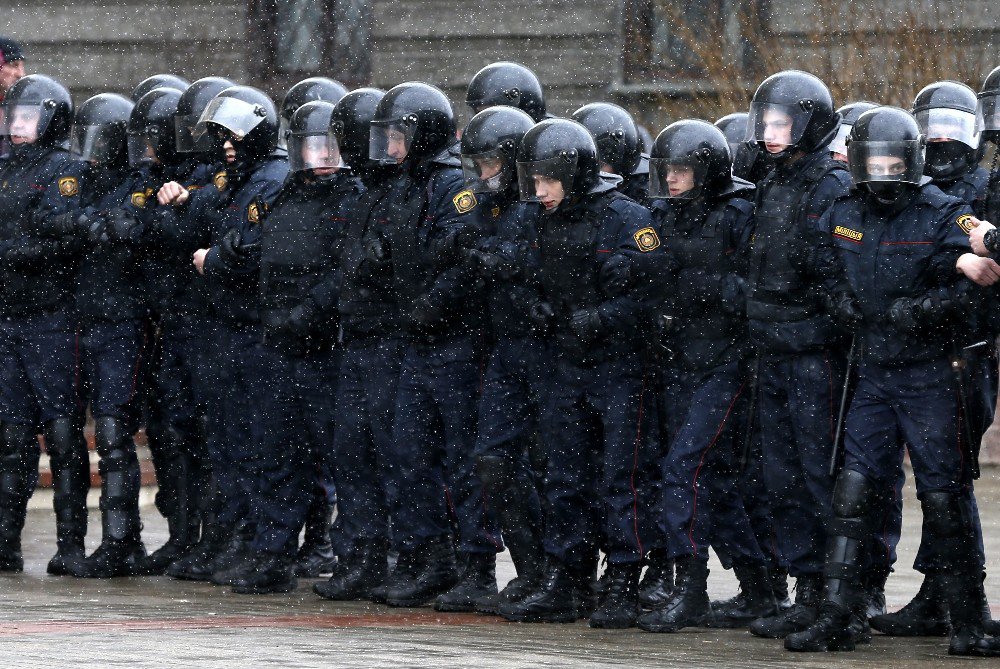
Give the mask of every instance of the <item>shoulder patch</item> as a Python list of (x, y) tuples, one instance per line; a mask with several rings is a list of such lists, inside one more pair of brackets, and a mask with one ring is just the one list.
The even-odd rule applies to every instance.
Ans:
[(76, 196), (79, 192), (79, 185), (77, 177), (63, 177), (58, 180), (58, 186), (60, 194), (65, 197), (71, 197)]
[(973, 216), (968, 214), (963, 214), (957, 218), (956, 223), (961, 230), (966, 234), (970, 234), (973, 227)]
[(634, 233), (633, 237), (640, 251), (644, 252), (648, 252), (658, 248), (661, 244), (660, 240), (655, 230), (651, 227), (645, 227)]
[(226, 171), (224, 170), (215, 174), (213, 178), (213, 182), (218, 191), (222, 191), (226, 189), (228, 183), (227, 178)]
[(863, 233), (858, 231), (852, 230), (840, 225), (834, 227), (833, 236), (848, 241), (856, 243), (860, 243), (863, 238)]
[(147, 201), (147, 196), (145, 192), (134, 192), (131, 196), (131, 204), (135, 207), (140, 209), (144, 207)]
[(474, 194), (471, 190), (466, 189), (454, 196), (453, 203), (458, 213), (463, 214), (468, 212), (475, 208), (478, 203)]
[(248, 208), (247, 215), (249, 222), (256, 224), (260, 222), (260, 210), (258, 204), (255, 202), (251, 202)]

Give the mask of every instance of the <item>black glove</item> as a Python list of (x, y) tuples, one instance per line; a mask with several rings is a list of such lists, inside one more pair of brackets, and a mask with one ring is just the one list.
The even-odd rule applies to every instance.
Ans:
[(607, 296), (615, 296), (623, 294), (632, 281), (631, 270), (632, 261), (630, 257), (621, 253), (615, 253), (606, 260), (601, 267), (599, 277), (602, 289)]
[(220, 243), (219, 250), (220, 257), (228, 264), (233, 265), (238, 265), (243, 263), (251, 251), (257, 245), (253, 244), (244, 244), (242, 238), (240, 231), (236, 228), (231, 228), (223, 237)]
[(382, 262), (388, 258), (387, 250), (381, 239), (377, 236), (370, 236), (365, 239), (363, 243), (363, 256), (364, 260), (374, 263)]
[(850, 293), (844, 292), (830, 298), (829, 310), (831, 314), (840, 325), (848, 329), (852, 330), (856, 329), (863, 319), (863, 315), (855, 297)]
[(483, 252), (475, 249), (462, 249), (462, 255), (467, 267), (478, 276), (487, 279), (493, 278), (499, 274), (503, 264), (503, 259), (496, 254)]
[(547, 330), (551, 325), (555, 315), (554, 309), (550, 303), (544, 301), (538, 300), (529, 305), (528, 314), (532, 322), (541, 330)]
[(604, 329), (604, 325), (597, 308), (586, 308), (575, 311), (570, 318), (570, 327), (573, 333), (582, 343), (589, 344), (597, 340), (602, 334)]
[(888, 320), (899, 332), (910, 333), (916, 332), (920, 325), (921, 308), (920, 306), (921, 300), (912, 298), (901, 297), (896, 299), (890, 306), (888, 314)]
[(430, 242), (429, 246), (431, 255), (440, 263), (446, 263), (453, 262), (461, 249), (472, 248), (481, 237), (481, 232), (470, 226), (464, 226), (460, 228), (447, 230), (446, 232)]
[(132, 241), (136, 231), (140, 226), (140, 222), (133, 216), (125, 210), (121, 208), (116, 208), (107, 212), (106, 217), (106, 231), (109, 239), (118, 242), (123, 242)]
[(87, 230), (88, 215), (77, 211), (71, 211), (51, 216), (36, 218), (36, 229), (38, 235), (60, 238), (74, 236), (79, 229)]

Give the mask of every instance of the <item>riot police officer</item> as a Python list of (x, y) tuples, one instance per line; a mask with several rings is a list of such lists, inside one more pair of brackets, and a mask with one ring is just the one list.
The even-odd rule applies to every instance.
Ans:
[[(971, 494), (971, 445), (962, 434), (960, 388), (947, 352), (953, 349), (954, 323), (962, 319), (964, 281), (954, 268), (970, 247), (961, 223), (972, 217), (971, 207), (923, 181), (925, 139), (917, 122), (901, 108), (883, 107), (862, 114), (852, 128), (848, 145), (850, 172), (858, 188), (850, 196), (839, 199), (820, 221), (820, 227), (832, 236), (857, 301), (856, 332), (863, 345), (858, 384), (847, 416), (844, 464), (836, 483), (825, 563), (823, 601), (818, 619), (807, 629), (787, 636), (785, 647), (796, 651), (853, 650), (856, 638), (847, 630), (852, 616), (864, 615), (865, 543), (883, 514), (878, 491), (893, 483), (904, 443), (911, 454), (928, 540), (929, 559), (949, 603), (952, 633), (950, 654), (1000, 654), (1000, 642), (984, 638), (980, 597), (981, 565), (974, 527), (975, 509)], [(906, 254), (871, 249), (907, 248)]]
[(733, 162), (732, 171), (734, 176), (756, 184), (760, 182), (773, 168), (773, 163), (766, 158), (766, 152), (763, 152), (757, 143), (746, 141), (747, 133), (747, 121), (749, 114), (745, 112), (736, 112), (717, 119), (715, 124), (725, 135), (729, 144)]
[[(371, 126), (371, 159), (397, 167), (386, 232), (395, 288), (407, 342), (396, 399), (394, 437), (401, 495), (395, 516), (393, 539), (401, 555), (386, 586), (386, 602), (395, 607), (420, 605), (455, 588), (465, 590), (471, 581), (482, 584), (485, 574), (494, 574), (496, 553), (503, 548), (495, 519), (485, 506), (480, 482), (474, 472), (475, 411), (485, 323), (482, 293), (476, 281), (449, 251), (460, 237), (474, 233), (477, 197), (463, 186), (459, 162), (447, 149), (454, 143), (455, 121), (450, 103), (441, 91), (425, 83), (411, 82), (393, 87), (380, 101)], [(458, 525), (458, 551), (463, 559), (462, 571), (457, 570), (446, 501), (451, 501)], [(449, 500), (441, 493), (447, 487)]]
[(336, 401), (337, 417), (334, 457), (334, 468), (338, 489), (338, 515), (344, 519), (340, 529), (343, 548), (329, 581), (312, 586), (317, 595), (334, 600), (371, 599), (374, 589), (383, 586), (386, 577), (390, 518), (396, 509), (395, 461), (393, 423), (397, 384), (405, 348), (385, 226), (396, 167), (369, 160), (371, 123), (385, 91), (366, 87), (349, 93), (334, 106), (330, 125), (344, 158), (365, 187), (343, 226), (344, 236), (338, 304), (344, 343)]
[[(461, 151), (466, 184), (477, 196), (483, 236), (463, 252), (477, 275), (487, 283), (488, 306), (495, 342), (487, 364), (479, 406), (478, 434), (476, 444), (476, 468), (487, 495), (497, 509), (503, 536), (518, 574), (501, 593), (490, 593), (476, 601), (469, 593), (454, 592), (441, 599), (448, 610), (474, 610), (495, 615), (500, 606), (520, 599), (539, 585), (543, 555), (541, 544), (542, 523), (538, 476), (544, 473), (544, 445), (548, 440), (541, 431), (549, 422), (540, 418), (544, 406), (547, 383), (547, 344), (528, 317), (523, 292), (529, 290), (519, 269), (536, 241), (535, 224), (541, 207), (536, 203), (519, 203), (516, 163), (517, 149), (522, 137), (535, 123), (526, 113), (512, 107), (498, 106), (485, 109), (472, 118), (461, 138)], [(479, 588), (489, 591), (493, 585), (485, 581)]]
[(58, 551), (47, 567), (50, 573), (62, 574), (83, 557), (86, 526), (86, 496), (89, 485), (89, 462), (79, 429), (82, 419), (77, 396), (76, 322), (73, 313), (73, 281), (78, 259), (75, 245), (43, 235), (40, 228), (48, 218), (78, 210), (85, 164), (72, 158), (64, 148), (73, 118), (73, 105), (68, 91), (58, 81), (36, 73), (19, 79), (8, 91), (3, 102), (3, 123), (0, 132), (11, 144), (11, 156), (0, 166), (0, 278), (4, 287), (0, 301), (0, 445), (0, 571), (22, 571), (20, 540), (27, 504), (37, 481), (39, 450), (36, 433), (43, 431), (53, 473)]
[(839, 108), (837, 112), (842, 117), (836, 135), (829, 145), (829, 151), (834, 159), (847, 164), (847, 153), (846, 140), (854, 123), (861, 114), (879, 106), (875, 103), (865, 101), (851, 102)]
[(280, 113), (281, 119), (279, 133), (279, 144), (284, 145), (291, 118), (298, 108), (310, 101), (325, 101), (335, 104), (347, 94), (348, 90), (338, 81), (324, 77), (310, 77), (299, 82), (288, 89), (283, 98)]
[(475, 114), (491, 106), (511, 106), (522, 110), (537, 122), (547, 118), (546, 104), (542, 87), (536, 75), (529, 68), (517, 63), (502, 61), (488, 65), (475, 74), (468, 85), (466, 96), (466, 104)]
[(755, 421), (761, 441), (765, 477), (780, 562), (797, 580), (795, 605), (778, 615), (754, 620), (749, 629), (758, 636), (781, 638), (812, 623), (819, 601), (822, 568), (823, 522), (829, 511), (833, 480), (827, 468), (835, 437), (830, 427), (836, 423), (834, 389), (840, 387), (844, 364), (836, 348), (844, 336), (834, 323), (832, 306), (841, 305), (846, 291), (828, 242), (815, 228), (815, 223), (834, 200), (849, 191), (849, 177), (844, 166), (831, 158), (827, 148), (840, 122), (828, 88), (816, 76), (791, 69), (768, 77), (758, 88), (751, 103), (747, 140), (755, 142), (776, 167), (757, 187), (754, 238), (748, 251), (746, 306), (751, 340), (756, 344), (757, 398)]
[[(135, 575), (146, 553), (140, 538), (139, 497), (141, 475), (133, 435), (139, 427), (142, 393), (143, 364), (147, 356), (145, 324), (147, 301), (140, 270), (141, 214), (152, 191), (151, 175), (140, 167), (151, 152), (145, 133), (126, 134), (134, 111), (131, 101), (114, 94), (102, 94), (86, 100), (77, 111), (72, 131), (73, 148), (90, 165), (81, 210), (46, 220), (46, 232), (81, 247), (82, 258), (76, 278), (75, 309), (79, 322), (80, 350), (89, 403), (95, 426), (95, 443), (100, 456), (102, 540), (97, 550), (82, 563), (67, 564), (67, 571), (76, 577), (104, 578)], [(139, 110), (149, 108), (140, 98)], [(157, 97), (157, 91), (143, 97)]]
[(666, 540), (665, 558), (676, 561), (676, 584), (671, 596), (653, 611), (640, 617), (637, 625), (649, 631), (668, 632), (704, 622), (710, 611), (707, 589), (708, 547), (711, 543), (724, 562), (735, 567), (746, 599), (737, 614), (735, 608), (715, 613), (733, 619), (734, 625), (777, 612), (763, 556), (738, 493), (738, 433), (746, 407), (745, 383), (741, 369), (746, 330), (735, 261), (750, 242), (754, 185), (731, 176), (729, 146), (722, 132), (706, 121), (688, 120), (671, 124), (656, 138), (650, 161), (650, 194), (655, 227), (666, 249), (658, 276), (658, 314), (667, 355), (663, 369), (664, 406), (669, 410), (661, 457), (661, 499), (657, 521)]
[(588, 130), (574, 121), (551, 119), (534, 126), (524, 137), (518, 152), (518, 173), (522, 200), (539, 202), (544, 210), (538, 222), (540, 265), (538, 273), (539, 299), (529, 307), (533, 320), (551, 332), (550, 383), (547, 411), (549, 448), (544, 493), (547, 501), (544, 545), (547, 563), (541, 587), (524, 599), (501, 606), (498, 613), (511, 621), (573, 621), (592, 612), (591, 590), (599, 541), (608, 548), (608, 585), (598, 609), (589, 617), (592, 627), (619, 628), (632, 626), (639, 613), (637, 588), (644, 555), (642, 497), (647, 492), (634, 484), (644, 476), (640, 469), (647, 461), (647, 340), (640, 328), (642, 310), (641, 285), (619, 294), (603, 290), (599, 278), (603, 263), (615, 252), (659, 253), (661, 244), (647, 210), (615, 190), (619, 177), (601, 174), (597, 148)]
[(200, 245), (199, 230), (188, 229), (186, 211), (198, 211), (202, 205), (177, 199), (187, 192), (195, 199), (207, 202), (217, 198), (225, 184), (218, 158), (212, 156), (208, 135), (195, 139), (193, 132), (201, 113), (218, 93), (235, 84), (222, 77), (206, 77), (194, 82), (178, 97), (165, 92), (145, 113), (145, 128), (156, 128), (155, 160), (147, 168), (157, 180), (155, 198), (149, 198), (144, 235), (144, 268), (156, 339), (150, 369), (146, 430), (158, 483), (155, 505), (168, 521), (168, 541), (148, 556), (142, 568), (143, 574), (162, 575), (172, 563), (186, 556), (199, 542), (212, 540), (217, 497), (206, 447), (209, 405), (213, 392), (213, 369), (207, 344), (211, 330), (206, 299), (190, 263), (190, 253)]
[(646, 202), (649, 180), (648, 155), (643, 153), (637, 126), (632, 116), (620, 106), (609, 103), (592, 103), (577, 109), (570, 117), (585, 126), (594, 138), (597, 146), (602, 170), (623, 177), (623, 182), (618, 190), (639, 203)]

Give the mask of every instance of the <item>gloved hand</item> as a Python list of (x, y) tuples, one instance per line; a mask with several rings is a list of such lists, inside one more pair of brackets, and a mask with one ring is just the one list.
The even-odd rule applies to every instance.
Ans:
[(577, 310), (573, 313), (570, 319), (570, 329), (580, 342), (586, 344), (591, 344), (599, 338), (604, 330), (604, 325), (597, 308), (586, 308)]
[(121, 208), (116, 208), (106, 212), (106, 232), (109, 239), (116, 242), (121, 242), (134, 241), (133, 238), (137, 230), (140, 226), (140, 222), (133, 216), (125, 210)]
[(538, 300), (529, 305), (528, 314), (531, 320), (540, 330), (544, 331), (548, 329), (551, 325), (555, 315), (554, 309), (550, 303), (544, 301)]
[(89, 217), (85, 214), (78, 211), (72, 211), (45, 217), (35, 217), (37, 234), (50, 237), (67, 237), (74, 236), (78, 230), (86, 230), (89, 226)]
[(450, 229), (430, 242), (429, 249), (432, 256), (440, 263), (446, 263), (453, 262), (461, 249), (468, 249), (473, 247), (483, 234), (476, 228), (471, 226), (462, 226), (462, 227)]
[(377, 236), (368, 236), (363, 243), (363, 259), (375, 263), (381, 262), (389, 257), (387, 251), (381, 239)]
[(599, 277), (602, 289), (607, 296), (621, 296), (632, 282), (631, 271), (632, 261), (630, 257), (622, 253), (614, 253), (601, 265)]
[(501, 257), (492, 253), (488, 253), (474, 249), (462, 249), (462, 255), (467, 267), (478, 276), (485, 279), (491, 279), (497, 276), (503, 265), (503, 261)]
[(848, 329), (852, 330), (856, 329), (863, 319), (863, 315), (855, 297), (851, 293), (843, 292), (830, 298), (829, 310), (831, 314), (840, 325)]
[(256, 248), (256, 244), (244, 244), (242, 238), (240, 231), (236, 228), (231, 228), (223, 237), (220, 243), (219, 250), (220, 257), (228, 264), (235, 265), (242, 264), (253, 249)]
[(902, 297), (896, 299), (890, 306), (888, 314), (888, 320), (899, 332), (910, 333), (916, 332), (920, 325), (920, 317), (922, 313), (920, 299)]

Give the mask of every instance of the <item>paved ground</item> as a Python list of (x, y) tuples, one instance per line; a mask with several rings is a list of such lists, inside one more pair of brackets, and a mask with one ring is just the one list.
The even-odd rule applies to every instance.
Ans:
[[(290, 596), (243, 597), (209, 585), (176, 582), (166, 578), (83, 581), (45, 576), (44, 565), (54, 550), (52, 512), (36, 510), (30, 513), (26, 544), (27, 571), (21, 576), (0, 576), (0, 667), (238, 667), (242, 666), (317, 667), (426, 667), (463, 669), (469, 667), (709, 667), (876, 667), (913, 668), (952, 667), (962, 661), (997, 667), (996, 661), (947, 658), (943, 640), (906, 640), (877, 637), (872, 645), (850, 654), (801, 656), (783, 652), (780, 643), (756, 639), (741, 631), (692, 630), (670, 635), (651, 635), (639, 631), (605, 632), (591, 630), (584, 625), (519, 625), (481, 616), (437, 614), (430, 608), (399, 610), (364, 604), (333, 604), (312, 596), (306, 581)], [(986, 470), (979, 492), (992, 571), (986, 584), (997, 615), (1000, 610), (1000, 469)], [(910, 569), (921, 515), (909, 492), (899, 571), (889, 580), (889, 607), (901, 606), (918, 589), (918, 576)], [(710, 583), (713, 596), (727, 596), (736, 590), (735, 580), (715, 564)], [(165, 523), (146, 507), (146, 542), (155, 548), (164, 538)], [(504, 555), (498, 574), (502, 581), (514, 575), (509, 560)]]

